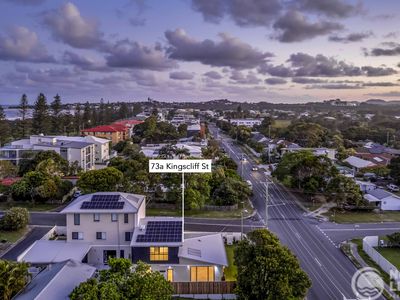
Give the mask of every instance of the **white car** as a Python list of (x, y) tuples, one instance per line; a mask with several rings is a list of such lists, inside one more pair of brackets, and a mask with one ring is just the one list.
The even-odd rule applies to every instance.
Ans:
[(390, 191), (395, 192), (396, 192), (400, 191), (400, 188), (396, 185), (392, 184), (388, 184), (387, 187)]

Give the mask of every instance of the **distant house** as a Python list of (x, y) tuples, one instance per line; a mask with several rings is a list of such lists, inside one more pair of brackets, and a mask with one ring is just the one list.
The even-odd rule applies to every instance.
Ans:
[(396, 195), (382, 189), (379, 188), (375, 189), (368, 190), (364, 196), (364, 199), (373, 205), (380, 208), (381, 210), (388, 211), (400, 210), (400, 197)]
[(283, 155), (288, 152), (306, 151), (310, 151), (311, 152), (316, 156), (326, 156), (330, 159), (333, 160), (337, 159), (335, 157), (336, 153), (336, 149), (322, 148), (303, 148), (299, 146), (297, 144), (295, 145), (290, 145), (286, 148), (282, 148), (281, 151), (282, 155)]
[(102, 125), (87, 129), (81, 130), (82, 135), (87, 136), (93, 136), (101, 138), (103, 138), (111, 140), (113, 144), (116, 144), (121, 141), (126, 140), (130, 137), (129, 134), (129, 128), (124, 125), (118, 124), (114, 124), (112, 125)]
[(400, 150), (388, 147), (377, 143), (371, 142), (366, 142), (363, 146), (356, 149), (356, 156), (362, 159), (367, 160), (372, 162), (378, 166), (387, 166), (390, 162), (392, 158), (400, 155)]
[(261, 125), (262, 120), (260, 119), (230, 119), (229, 121), (232, 125), (241, 126), (252, 127), (255, 125)]
[(376, 166), (376, 164), (367, 160), (364, 160), (360, 158), (354, 156), (350, 156), (343, 161), (351, 165), (357, 171), (358, 171), (364, 168), (367, 168)]

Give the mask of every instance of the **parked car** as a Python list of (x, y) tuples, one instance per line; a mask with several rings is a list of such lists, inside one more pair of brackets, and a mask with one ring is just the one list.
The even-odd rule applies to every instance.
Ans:
[(253, 187), (251, 181), (250, 180), (246, 180), (246, 182), (250, 189), (252, 190)]
[(78, 190), (74, 192), (73, 197), (73, 198), (77, 198), (81, 196), (82, 195), (81, 191)]
[(396, 192), (400, 191), (400, 188), (396, 185), (392, 184), (388, 184), (387, 187), (390, 191), (395, 192)]

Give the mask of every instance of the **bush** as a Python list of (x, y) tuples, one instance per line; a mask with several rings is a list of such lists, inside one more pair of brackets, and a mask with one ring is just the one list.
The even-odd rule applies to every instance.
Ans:
[(18, 230), (24, 228), (28, 225), (29, 221), (29, 213), (27, 209), (25, 208), (18, 207), (14, 207), (6, 211), (4, 217), (1, 219), (0, 224), (0, 229), (8, 231), (13, 231)]

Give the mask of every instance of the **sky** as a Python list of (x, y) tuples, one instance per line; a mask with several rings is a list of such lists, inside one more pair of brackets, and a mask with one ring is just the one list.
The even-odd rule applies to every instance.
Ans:
[(227, 99), (235, 101), (289, 103), (336, 99), (361, 101), (371, 99), (400, 100), (400, 1), (396, 0), (151, 0), (76, 1), (42, 0), (0, 0), (0, 104), (17, 104), (24, 92), (32, 104), (39, 93), (44, 93), (50, 101), (58, 93), (64, 102), (97, 102), (102, 98), (107, 101), (137, 101), (149, 98), (161, 101), (203, 101), (215, 99)]

